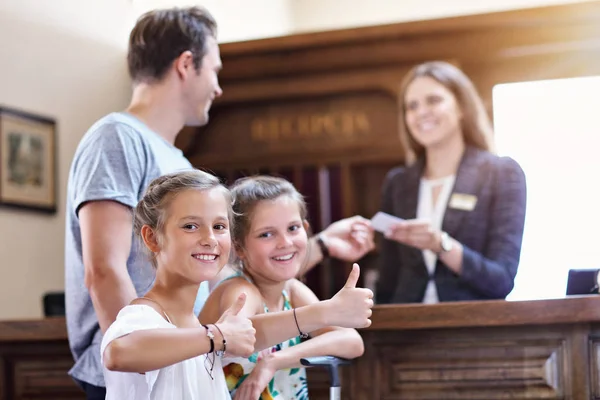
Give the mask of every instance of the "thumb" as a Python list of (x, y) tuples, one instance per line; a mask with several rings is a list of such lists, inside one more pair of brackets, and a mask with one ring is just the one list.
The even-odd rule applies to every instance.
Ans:
[(246, 298), (246, 294), (247, 293), (243, 292), (238, 297), (236, 301), (226, 312), (227, 314), (235, 316), (236, 315), (242, 310), (245, 304)]
[(354, 262), (353, 266), (346, 283), (344, 287), (347, 288), (355, 288), (359, 278), (360, 274), (360, 268), (358, 264)]

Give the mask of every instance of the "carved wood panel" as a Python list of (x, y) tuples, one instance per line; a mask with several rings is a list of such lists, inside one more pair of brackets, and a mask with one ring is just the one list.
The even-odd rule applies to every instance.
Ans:
[(0, 386), (0, 400), (61, 399), (84, 399), (85, 395), (68, 374), (69, 369), (73, 366), (73, 360), (66, 340), (38, 341), (31, 340), (27, 342), (0, 342), (0, 383), (6, 382)]
[(364, 356), (354, 361), (349, 368), (350, 374), (344, 382), (343, 388), (344, 398), (353, 399), (385, 399), (422, 400), (447, 399), (589, 399), (591, 384), (587, 377), (597, 373), (590, 369), (600, 356), (596, 345), (596, 353), (589, 356), (593, 346), (588, 346), (590, 327), (580, 326), (549, 325), (542, 327), (524, 326), (466, 329), (438, 329), (390, 331), (361, 331), (367, 349)]
[(9, 383), (8, 379), (7, 370), (5, 366), (6, 361), (1, 357), (0, 358), (0, 400), (5, 400), (7, 397), (7, 388)]
[(61, 357), (45, 358), (31, 358), (17, 359), (13, 362), (14, 390), (14, 394), (15, 398), (23, 399), (30, 398), (81, 398), (81, 391), (67, 373), (73, 364), (72, 357), (65, 355)]
[(314, 166), (320, 163), (335, 162), (351, 157), (364, 157), (366, 152), (376, 158), (393, 150), (402, 152), (397, 137), (397, 109), (395, 97), (383, 91), (370, 90), (340, 95), (331, 95), (317, 98), (267, 102), (255, 102), (239, 107), (217, 107), (212, 111), (210, 123), (197, 133), (185, 131), (189, 138), (178, 139), (178, 144), (187, 143), (186, 151), (193, 164), (216, 169), (227, 167), (252, 169), (269, 168), (301, 164)]
[(592, 392), (592, 399), (600, 399), (600, 335), (595, 335), (589, 338), (589, 343), (590, 365), (590, 373)]
[(561, 399), (564, 395), (564, 378), (561, 367), (564, 362), (564, 341), (550, 341), (546, 343), (535, 341), (519, 341), (512, 343), (506, 341), (474, 340), (470, 342), (420, 344), (401, 351), (397, 346), (382, 346), (376, 348), (381, 374), (381, 398), (390, 399), (503, 399), (519, 397), (532, 397), (540, 399)]

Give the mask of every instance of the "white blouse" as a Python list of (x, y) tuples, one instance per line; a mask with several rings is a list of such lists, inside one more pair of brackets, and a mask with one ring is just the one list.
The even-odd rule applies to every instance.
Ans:
[[(213, 358), (211, 353), (207, 360), (207, 355), (198, 356), (158, 370), (146, 372), (145, 374), (110, 371), (103, 366), (107, 393), (106, 400), (200, 400), (208, 399), (217, 400), (231, 400), (226, 384), (220, 357), (215, 356), (212, 374), (215, 379), (211, 378), (205, 367), (205, 360), (210, 370), (210, 362)], [(103, 338), (101, 345), (101, 359), (103, 364), (103, 352), (111, 341), (135, 331), (150, 329), (178, 329), (175, 325), (168, 322), (153, 308), (147, 305), (138, 304), (125, 306), (119, 313), (116, 320), (109, 328)]]
[[(433, 229), (440, 230), (442, 225), (447, 204), (455, 182), (455, 175), (433, 180), (422, 178), (420, 182), (418, 207), (417, 208), (417, 219), (421, 219), (429, 221)], [(430, 250), (423, 250), (423, 256), (430, 278), (424, 296), (423, 303), (428, 304), (438, 303), (439, 301), (437, 290), (433, 277), (437, 260), (437, 255)], [(433, 203), (433, 192), (437, 187), (441, 187), (435, 203)]]

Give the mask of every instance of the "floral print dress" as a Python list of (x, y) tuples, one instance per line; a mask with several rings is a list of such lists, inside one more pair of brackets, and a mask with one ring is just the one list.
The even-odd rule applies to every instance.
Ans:
[[(274, 376), (262, 393), (259, 400), (308, 400), (308, 392), (305, 368), (290, 368), (276, 371)], [(224, 357), (222, 362), (227, 385), (232, 397), (234, 396), (236, 390), (243, 382), (254, 368), (258, 361), (267, 354), (283, 350), (301, 343), (301, 338), (298, 336), (267, 349), (254, 353), (248, 358), (237, 357), (233, 358)], [(283, 310), (291, 310), (292, 308), (287, 292), (283, 289), (284, 305)], [(263, 304), (265, 314), (269, 312), (268, 308)]]

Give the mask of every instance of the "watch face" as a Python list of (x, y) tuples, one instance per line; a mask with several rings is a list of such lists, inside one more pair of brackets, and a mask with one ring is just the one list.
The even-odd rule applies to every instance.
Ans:
[(441, 246), (444, 251), (450, 251), (452, 247), (452, 243), (448, 235), (449, 234), (443, 233), (441, 239)]

